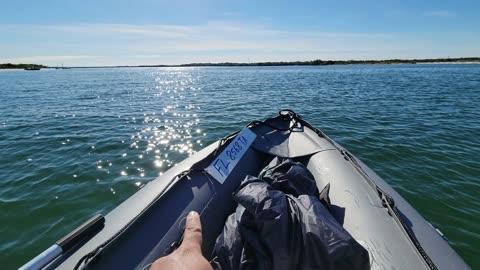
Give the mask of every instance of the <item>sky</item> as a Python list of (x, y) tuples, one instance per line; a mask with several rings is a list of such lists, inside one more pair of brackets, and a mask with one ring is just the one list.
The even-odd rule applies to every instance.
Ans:
[(119, 0), (75, 1), (67, 0), (24, 1), (0, 0), (0, 63), (35, 63), (53, 66), (141, 65), (222, 62), (300, 61), (320, 59), (324, 60), (440, 58), (447, 57), (480, 57), (480, 1), (444, 0), (405, 1), (385, 0), (348, 0), (264, 1), (234, 0), (228, 1), (206, 0), (139, 0), (133, 1)]

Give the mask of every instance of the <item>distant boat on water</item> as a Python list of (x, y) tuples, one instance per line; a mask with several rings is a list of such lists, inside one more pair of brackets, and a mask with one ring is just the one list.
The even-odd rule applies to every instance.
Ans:
[(41, 68), (37, 66), (27, 66), (29, 67), (25, 67), (24, 70), (40, 70)]
[(63, 63), (61, 67), (57, 67), (54, 69), (70, 69), (70, 67), (65, 67), (64, 68)]

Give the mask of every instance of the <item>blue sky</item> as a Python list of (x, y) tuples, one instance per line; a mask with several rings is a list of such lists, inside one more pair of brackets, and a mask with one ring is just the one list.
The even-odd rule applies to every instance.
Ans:
[(99, 65), (173, 64), (197, 62), (243, 62), (307, 60), (322, 59), (326, 60), (457, 57), (480, 56), (480, 1), (445, 1), (441, 0), (409, 1), (380, 0), (376, 1), (323, 1), (319, 0), (303, 1), (220, 1), (148, 0), (126, 1), (122, 0), (94, 1), (49, 0), (41, 1), (2, 1), (0, 3), (0, 62), (25, 63), (39, 63), (49, 65), (65, 64), (70, 66)]

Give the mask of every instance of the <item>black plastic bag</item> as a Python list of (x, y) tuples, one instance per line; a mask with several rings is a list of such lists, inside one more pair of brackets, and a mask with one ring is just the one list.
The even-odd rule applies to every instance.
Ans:
[(323, 200), (319, 200), (319, 193), (312, 175), (305, 167), (288, 159), (284, 160), (276, 159), (260, 175), (261, 179), (248, 175), (232, 198), (238, 203), (237, 211), (228, 217), (222, 233), (218, 238), (214, 247), (212, 265), (216, 269), (228, 270), (263, 269), (369, 269), (369, 263), (368, 252), (360, 245), (352, 237), (334, 218), (329, 212), (328, 187), (322, 194)]

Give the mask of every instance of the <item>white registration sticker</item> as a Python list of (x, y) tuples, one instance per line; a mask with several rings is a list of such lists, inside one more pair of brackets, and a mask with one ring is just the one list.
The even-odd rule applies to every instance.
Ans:
[(226, 179), (230, 173), (235, 167), (241, 158), (246, 152), (250, 145), (252, 144), (256, 137), (256, 134), (251, 131), (247, 128), (244, 128), (221, 153), (206, 169), (207, 172), (220, 183), (223, 184)]

